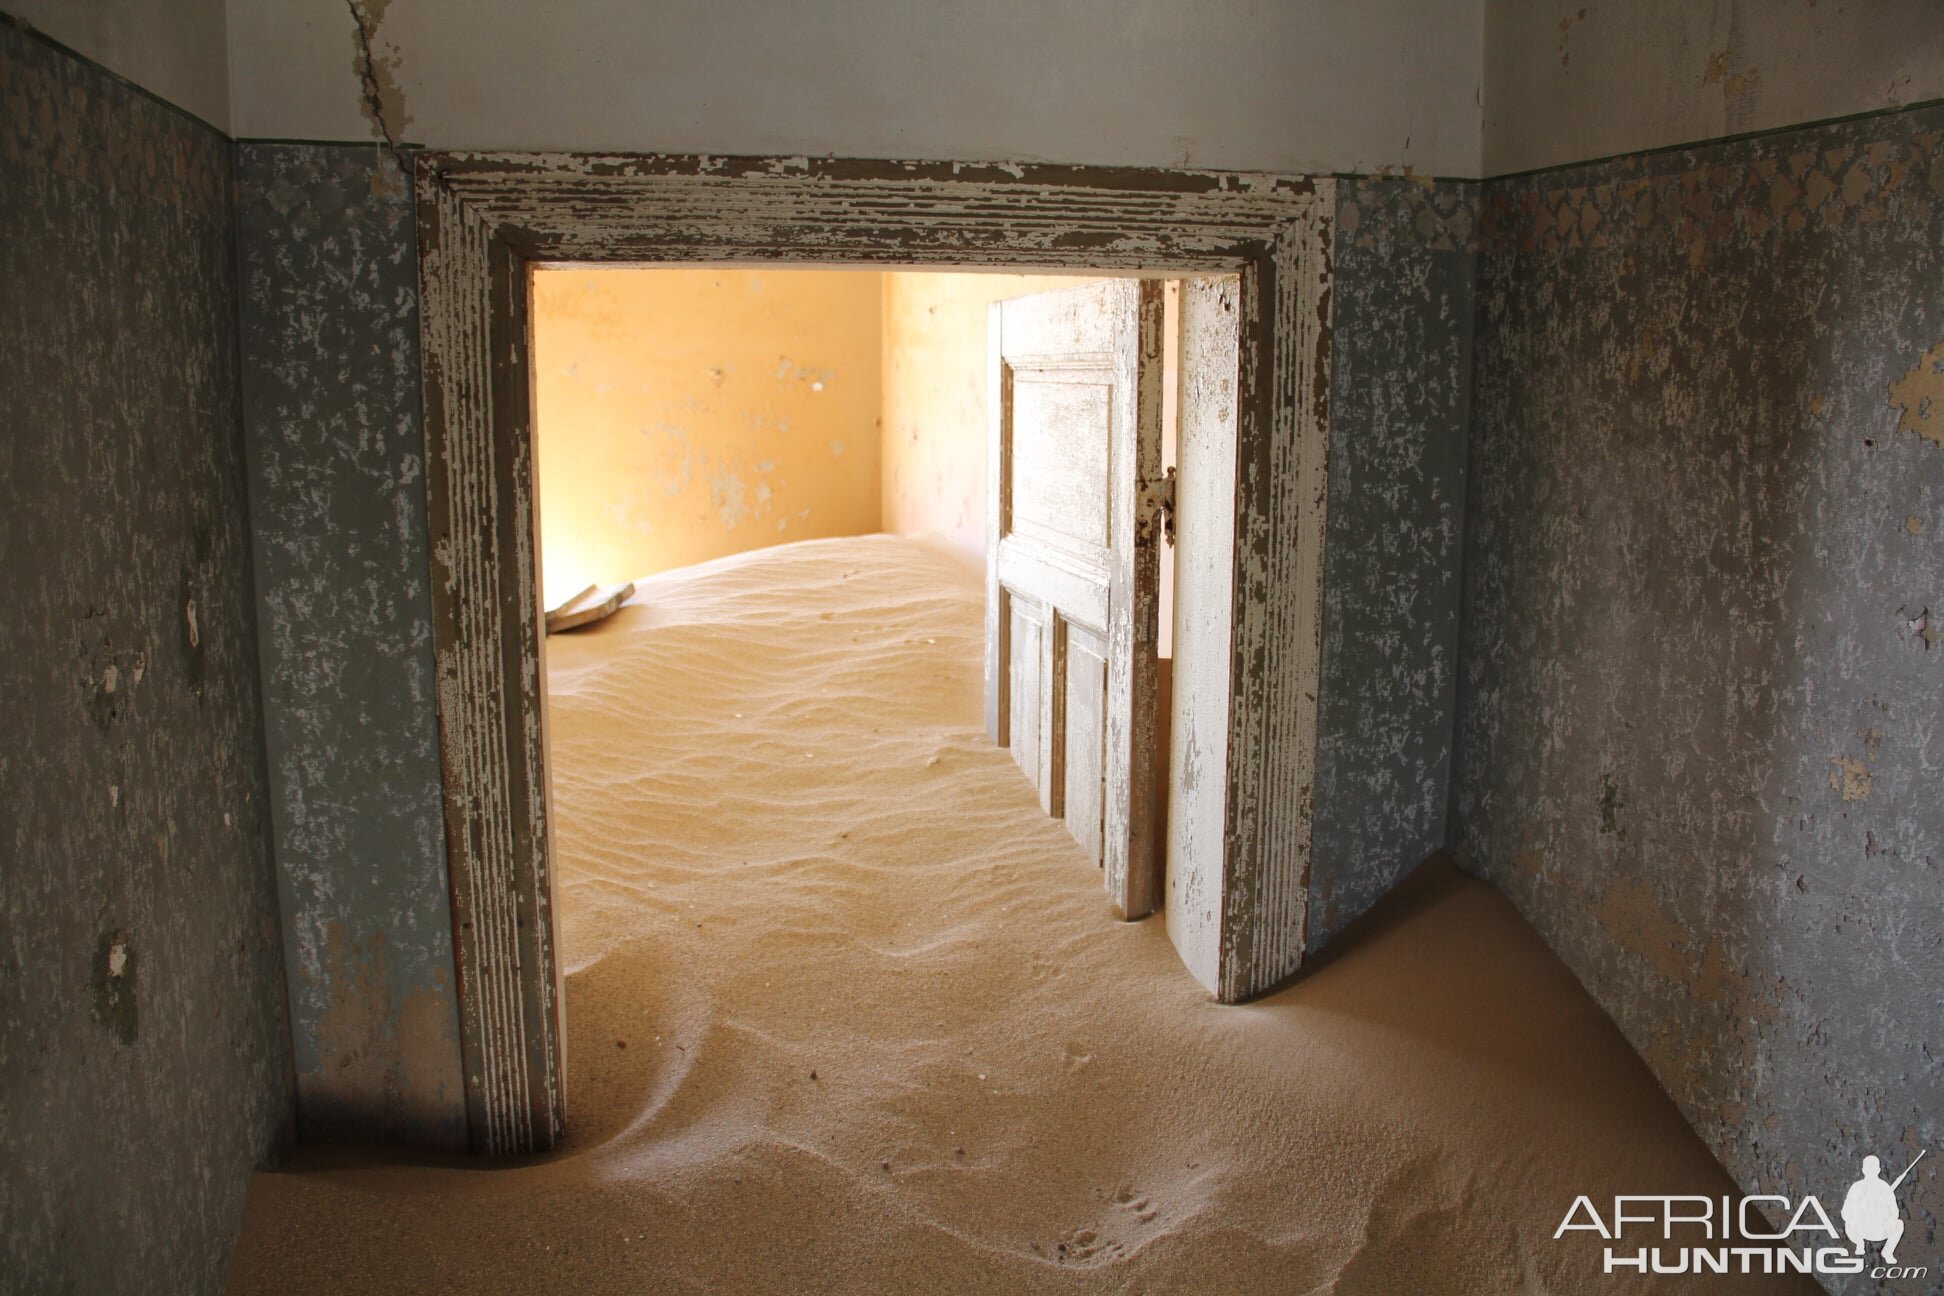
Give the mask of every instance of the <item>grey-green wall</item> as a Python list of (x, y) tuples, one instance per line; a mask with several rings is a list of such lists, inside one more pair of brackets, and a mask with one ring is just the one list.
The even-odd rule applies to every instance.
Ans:
[(1471, 329), (1477, 229), (1477, 183), (1395, 177), (1340, 178), (1334, 248), (1332, 368), (1323, 641), (1309, 923), (1311, 949), (1320, 949), (1428, 855), (1444, 846), (1452, 755), (1467, 445), (1473, 366)]
[(408, 160), (369, 145), (238, 144), (243, 397), (261, 634), (263, 696), (301, 1131), (305, 1139), (361, 1139), (463, 1149), (466, 1139), (435, 703), (424, 505), (414, 208)]
[(7, 394), (0, 448), (0, 716), (0, 1110), (0, 1292), (185, 1293), (220, 1291), (250, 1172), (288, 1137), (292, 1111), (275, 891), (269, 853), (237, 387), (232, 145), (217, 132), (0, 19), (0, 390)]
[[(1944, 1073), (1936, 1056), (1944, 1000), (1944, 333), (1944, 109), (1932, 108), (1481, 183), (1359, 177), (1339, 181), (1330, 492), (1311, 941), (1324, 945), (1432, 849), (1455, 844), (1463, 864), (1505, 890), (1622, 1028), (1744, 1188), (1840, 1200), (1865, 1154), (1896, 1168), (1944, 1140)], [(1911, 1256), (1936, 1257), (1944, 1178), (1927, 1161), (1903, 1192)]]
[(1909, 1235), (1899, 1255), (1935, 1267), (1944, 1195), (1944, 1038), (1944, 512), (1944, 106), (1485, 184), (1454, 805), (1463, 862), (1502, 888), (1607, 1010), (1744, 1188), (1839, 1203), (1865, 1155), (1878, 1155), (1892, 1176), (1926, 1147), (1933, 1153), (1902, 1192)]

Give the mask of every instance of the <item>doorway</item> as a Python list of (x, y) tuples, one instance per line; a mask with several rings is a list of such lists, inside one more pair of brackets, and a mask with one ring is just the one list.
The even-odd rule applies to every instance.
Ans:
[[(832, 1100), (861, 1120), (878, 1072), (853, 1060), (924, 1048), (941, 1059), (982, 1034), (979, 987), (1016, 994), (1022, 983), (967, 956), (1017, 962), (1021, 945), (1114, 936), (1100, 906), (1102, 799), (1094, 794), (1091, 834), (1080, 796), (1046, 819), (1029, 783), (982, 729), (991, 315), (1070, 304), (1103, 329), (1140, 284), (1131, 279), (800, 269), (788, 266), (551, 268), (532, 272), (537, 554), (548, 613), (544, 657), (549, 795), (572, 1145), (654, 1119), (656, 1093), (701, 1060), (713, 1099), (733, 1107), (815, 1069)], [(633, 591), (609, 616), (556, 624), (555, 606), (587, 585)], [(1029, 984), (1050, 1005), (1082, 966), (1070, 959)], [(821, 1020), (808, 1001), (848, 1004), (842, 1021)], [(1094, 727), (1094, 778), (1106, 734)], [(1076, 722), (1069, 755), (1087, 749)]]
[(1074, 266), (1113, 273), (1234, 274), (1238, 351), (1226, 572), (1217, 617), (1229, 662), (1212, 768), (1221, 774), (1221, 859), (1195, 899), (1209, 917), (1190, 964), (1224, 1002), (1257, 994), (1295, 970), (1304, 950), (1318, 662), (1332, 181), (1196, 173), (759, 159), (434, 154), (420, 158), (420, 241), (435, 629), (447, 825), (471, 1144), (484, 1152), (551, 1147), (564, 1122), (564, 1054), (552, 890), (540, 604), (532, 552), (532, 374), (526, 277), (533, 262), (751, 262), (784, 258), (824, 264), (1035, 268)]
[[(1168, 834), (1168, 824), (1219, 821), (1221, 780), (1199, 771), (1194, 725), (1172, 717), (1174, 543), (1183, 282), (1148, 278), (742, 267), (556, 267), (538, 265), (531, 278), (537, 557), (547, 633), (543, 671), (562, 959), (584, 976), (592, 948), (626, 944), (631, 907), (647, 917), (689, 877), (653, 858), (706, 858), (734, 886), (755, 861), (716, 859), (717, 847), (774, 857), (793, 830), (765, 827), (778, 803), (741, 796), (741, 784), (802, 786), (878, 737), (911, 723), (962, 740), (963, 681), (973, 682), (972, 727), (1009, 752), (1042, 811), (1065, 827), (1123, 919), (1167, 909), (1179, 940), (1196, 897), (1188, 882), (1219, 867), (1219, 843)], [(1232, 445), (1236, 362), (1232, 276), (1189, 284), (1190, 312), (1225, 307), (1199, 326), (1228, 339), (1186, 391), (1218, 393), (1188, 420), (1205, 440)], [(1193, 535), (1204, 498), (1226, 513), (1227, 465), (1193, 461), (1183, 493)], [(1185, 697), (1198, 701), (1227, 674), (1226, 653), (1190, 633)], [(917, 627), (884, 662), (881, 688), (858, 690), (858, 662), (890, 648), (868, 608)], [(979, 590), (969, 655), (953, 591)], [(904, 835), (930, 839), (935, 826), (910, 812)], [(744, 908), (799, 901), (745, 890)], [(714, 769), (714, 791), (681, 772), (692, 766)], [(696, 822), (696, 809), (721, 803), (719, 827)], [(763, 634), (765, 624), (796, 627), (780, 642)], [(903, 691), (907, 705), (888, 706), (874, 693)], [(831, 569), (856, 597), (835, 600)], [(907, 809), (857, 807), (866, 820)], [(931, 666), (906, 677), (914, 652)], [(1168, 876), (1182, 894), (1163, 906)]]

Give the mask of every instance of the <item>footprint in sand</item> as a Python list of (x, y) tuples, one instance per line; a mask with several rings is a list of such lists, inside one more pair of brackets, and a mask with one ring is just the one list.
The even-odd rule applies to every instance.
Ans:
[(1097, 1260), (1104, 1262), (1117, 1258), (1124, 1249), (1119, 1242), (1100, 1238), (1094, 1230), (1084, 1227), (1068, 1231), (1056, 1245), (1056, 1254), (1062, 1262), (1091, 1262)]
[(1122, 1183), (1112, 1195), (1112, 1210), (1093, 1227), (1079, 1227), (1064, 1233), (1054, 1246), (1054, 1256), (1060, 1263), (1105, 1264), (1138, 1251), (1145, 1240), (1144, 1236), (1159, 1214), (1159, 1209), (1148, 1196), (1138, 1193), (1130, 1184)]
[(1139, 1224), (1144, 1225), (1150, 1223), (1159, 1213), (1148, 1197), (1137, 1195), (1131, 1186), (1124, 1184), (1116, 1192), (1114, 1200), (1116, 1205), (1132, 1217)]

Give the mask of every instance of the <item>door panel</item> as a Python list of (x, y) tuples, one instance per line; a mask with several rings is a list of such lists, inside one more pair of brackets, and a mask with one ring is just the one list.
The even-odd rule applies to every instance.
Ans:
[(1011, 750), (1024, 775), (1041, 790), (1041, 807), (1052, 813), (1049, 795), (1050, 781), (1044, 776), (1049, 764), (1046, 743), (1050, 728), (1045, 722), (1046, 695), (1044, 661), (1049, 648), (1044, 610), (1029, 600), (1013, 599), (1011, 609), (1011, 677), (1015, 684), (1011, 692)]
[(1069, 622), (1065, 656), (1066, 711), (1064, 731), (1064, 816), (1070, 832), (1096, 865), (1104, 865), (1104, 801), (1107, 688), (1106, 644), (1100, 637)]
[(1055, 368), (1015, 368), (1013, 417), (1015, 428), (1060, 430), (1057, 436), (1027, 435), (1014, 441), (1012, 534), (1044, 541), (1105, 569), (1111, 538), (1110, 503), (1112, 376), (1089, 370), (1067, 373)]
[(1034, 597), (1063, 610), (1064, 618), (1098, 630), (1109, 622), (1110, 582), (1107, 573), (1074, 558), (1063, 551), (1013, 536), (1001, 542), (998, 554), (998, 577), (1003, 590), (1031, 589)]
[(1163, 285), (1158, 281), (1115, 280), (999, 303), (992, 308), (990, 329), (991, 425), (989, 448), (987, 723), (995, 742), (1011, 748), (1048, 813), (1066, 820), (1070, 833), (1103, 868), (1109, 893), (1127, 918), (1145, 916), (1158, 902), (1161, 884), (1157, 745), (1154, 739), (1157, 571), (1159, 533)]
[(1233, 537), (1240, 378), (1239, 281), (1234, 275), (1186, 280), (1180, 297), (1181, 371), (1178, 417), (1179, 480), (1176, 507), (1176, 549), (1172, 686), (1174, 698), (1169, 754), (1166, 925), (1183, 961), (1206, 987), (1218, 985), (1228, 794), (1227, 780), (1231, 695)]

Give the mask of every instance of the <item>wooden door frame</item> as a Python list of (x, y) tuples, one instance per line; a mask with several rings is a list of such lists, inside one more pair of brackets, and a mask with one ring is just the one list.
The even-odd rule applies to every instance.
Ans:
[(1295, 971), (1305, 951), (1320, 657), (1335, 181), (1326, 178), (1090, 167), (656, 155), (423, 153), (415, 163), (431, 579), (448, 862), (470, 1143), (477, 1152), (512, 1153), (552, 1148), (563, 1129), (565, 1065), (546, 767), (543, 635), (533, 541), (529, 269), (536, 262), (595, 264), (786, 262), (873, 268), (970, 268), (1240, 275), (1242, 303), (1226, 794), (1217, 998), (1232, 1003), (1262, 992)]

